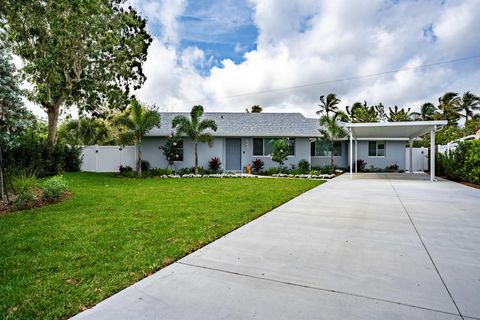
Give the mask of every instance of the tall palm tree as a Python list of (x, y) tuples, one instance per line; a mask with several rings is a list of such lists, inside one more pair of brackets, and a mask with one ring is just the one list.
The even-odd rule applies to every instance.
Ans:
[(476, 110), (480, 110), (480, 97), (477, 96), (469, 91), (468, 91), (463, 94), (463, 95), (459, 104), (459, 108), (460, 110), (465, 112), (465, 121), (467, 122), (469, 117), (473, 117), (475, 109)]
[(338, 106), (338, 105), (341, 101), (334, 93), (330, 93), (325, 97), (324, 95), (320, 96), (320, 102), (322, 102), (318, 105), (321, 109), (316, 112), (319, 115), (327, 114), (325, 115), (329, 116), (331, 112), (332, 113), (334, 114), (339, 111)]
[(334, 167), (334, 142), (338, 140), (347, 136), (347, 132), (345, 128), (339, 124), (339, 121), (348, 121), (348, 116), (344, 113), (341, 110), (330, 115), (325, 113), (320, 117), (319, 121), (322, 128), (320, 131), (324, 137), (321, 139), (330, 143), (331, 153), (331, 169), (333, 173)]
[(190, 115), (190, 119), (185, 116), (180, 115), (175, 117), (172, 121), (172, 128), (177, 128), (177, 134), (182, 135), (184, 134), (191, 138), (194, 143), (195, 153), (195, 174), (198, 174), (198, 143), (208, 143), (210, 146), (212, 143), (212, 134), (205, 132), (208, 128), (214, 131), (217, 131), (217, 126), (214, 120), (208, 119), (201, 120), (204, 110), (201, 105), (197, 105), (192, 108)]
[(159, 113), (143, 106), (135, 99), (130, 102), (130, 106), (124, 116), (116, 119), (116, 124), (123, 125), (133, 134), (137, 151), (136, 171), (139, 178), (142, 174), (142, 156), (141, 145), (143, 137), (152, 129), (160, 126), (160, 117)]
[(417, 120), (427, 121), (429, 120), (433, 120), (435, 115), (436, 109), (436, 108), (432, 103), (428, 102), (425, 102), (421, 107), (420, 112), (413, 112), (411, 113), (413, 117)]
[(460, 112), (459, 105), (461, 100), (457, 93), (453, 92), (446, 92), (443, 96), (438, 99), (439, 103), (438, 108), (440, 110), (442, 119), (444, 120), (448, 120), (448, 123), (456, 125), (458, 120), (461, 116), (459, 110)]

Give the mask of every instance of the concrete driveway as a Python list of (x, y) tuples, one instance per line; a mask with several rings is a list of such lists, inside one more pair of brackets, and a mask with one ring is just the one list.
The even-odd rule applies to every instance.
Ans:
[(443, 180), (430, 183), (427, 175), (387, 174), (359, 174), (350, 180), (348, 175), (343, 175), (296, 198), (280, 207), (102, 302), (95, 307), (76, 316), (76, 319), (348, 319), (480, 319), (480, 190)]

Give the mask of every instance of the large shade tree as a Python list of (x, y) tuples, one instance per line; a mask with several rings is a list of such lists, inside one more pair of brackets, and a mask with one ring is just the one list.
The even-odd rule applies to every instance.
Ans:
[(31, 124), (33, 116), (25, 107), (22, 100), (23, 92), (20, 87), (20, 78), (14, 65), (12, 62), (12, 57), (5, 49), (0, 47), (0, 147), (6, 148), (7, 147), (15, 142), (15, 137), (22, 131)]
[(136, 99), (132, 99), (130, 106), (124, 113), (125, 116), (116, 118), (116, 124), (125, 126), (133, 136), (137, 150), (137, 157), (136, 166), (137, 174), (140, 178), (142, 174), (142, 151), (141, 146), (143, 137), (152, 129), (160, 126), (160, 116), (158, 112), (147, 108), (141, 105)]
[(198, 143), (208, 143), (210, 146), (212, 143), (212, 135), (207, 130), (217, 131), (217, 125), (214, 120), (210, 119), (202, 119), (204, 112), (203, 106), (199, 105), (195, 105), (192, 109), (190, 113), (190, 118), (185, 116), (181, 115), (176, 116), (172, 121), (172, 128), (176, 129), (177, 135), (185, 135), (192, 139), (194, 143), (195, 161), (194, 171), (196, 175), (199, 173), (198, 166)]
[(73, 105), (77, 106), (80, 110), (96, 115), (102, 107), (112, 107), (125, 108), (132, 89), (138, 89), (146, 79), (142, 71), (142, 63), (146, 60), (148, 47), (152, 40), (146, 29), (146, 21), (131, 7), (127, 6), (125, 0), (32, 0), (28, 1), (0, 0), (0, 33), (6, 36), (6, 42), (24, 62), (23, 72), (27, 79), (33, 86), (31, 100), (43, 107), (48, 115), (48, 140), (51, 146), (56, 142), (57, 125), (60, 112)]

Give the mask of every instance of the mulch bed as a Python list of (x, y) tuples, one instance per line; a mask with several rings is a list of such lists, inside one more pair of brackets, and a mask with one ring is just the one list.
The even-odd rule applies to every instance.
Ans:
[(453, 180), (446, 176), (441, 176), (441, 178), (451, 181), (459, 183), (473, 188), (480, 189), (480, 185), (475, 184), (468, 182), (461, 181), (457, 181)]
[[(28, 209), (23, 209), (26, 210), (36, 208), (56, 203), (62, 202), (72, 197), (73, 193), (69, 192), (66, 192), (61, 195), (58, 201), (51, 202), (43, 200), (41, 196), (41, 191), (34, 191), (35, 199), (30, 204)], [(12, 193), (9, 193), (10, 204), (7, 200), (5, 195), (3, 199), (0, 199), (0, 216), (6, 215), (14, 212), (21, 211), (23, 210), (15, 210), (12, 205), (13, 202), (16, 196)]]

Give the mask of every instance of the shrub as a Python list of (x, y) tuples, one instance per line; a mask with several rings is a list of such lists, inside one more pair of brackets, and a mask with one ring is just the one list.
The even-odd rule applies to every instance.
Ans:
[(271, 167), (264, 171), (265, 175), (270, 175), (268, 176), (275, 174), (277, 174), (281, 171), (277, 168), (275, 167)]
[(309, 171), (310, 169), (310, 163), (305, 159), (301, 159), (298, 164), (298, 168), (301, 173), (305, 173)]
[(32, 203), (35, 199), (35, 197), (32, 190), (28, 189), (24, 189), (20, 191), (19, 191), (17, 195), (17, 196), (13, 202), (13, 208), (16, 210), (23, 210), (32, 207)]
[(279, 164), (279, 168), (283, 167), (284, 163), (288, 156), (289, 152), (289, 146), (287, 140), (288, 139), (275, 139), (277, 140), (273, 140), (273, 151), (271, 155), (271, 157), (273, 161), (278, 163)]
[(209, 162), (209, 169), (214, 173), (218, 173), (221, 167), (221, 160), (217, 157), (213, 157)]
[(399, 171), (399, 167), (397, 163), (396, 163), (394, 164), (393, 164), (389, 166), (388, 165), (385, 169), (385, 171)]
[(81, 152), (81, 148), (74, 146), (65, 146), (64, 153), (65, 151), (64, 164), (63, 169), (67, 172), (76, 172), (80, 171), (82, 160), (80, 156)]
[(142, 172), (145, 172), (149, 170), (150, 168), (150, 163), (148, 161), (144, 160), (141, 161), (141, 166)]
[(357, 161), (357, 166), (358, 172), (364, 172), (367, 164), (367, 162), (363, 160), (359, 159)]
[(471, 140), (458, 143), (458, 144), (455, 150), (446, 155), (439, 154), (437, 155), (436, 170), (438, 175), (444, 175), (453, 180), (458, 181), (463, 181), (476, 184), (480, 184), (480, 140)]
[(63, 194), (68, 191), (68, 186), (66, 181), (61, 175), (57, 175), (46, 180), (43, 185), (43, 192), (42, 196), (43, 200), (49, 202), (53, 202), (58, 201)]
[(256, 158), (253, 162), (252, 160), (252, 165), (253, 171), (255, 174), (259, 174), (260, 172), (264, 167), (264, 162), (260, 159)]
[(153, 168), (149, 170), (142, 173), (146, 177), (158, 177), (166, 175), (172, 175), (174, 171), (167, 168), (165, 169), (160, 168)]
[(129, 166), (120, 166), (119, 169), (119, 173), (122, 174), (122, 175), (133, 171), (133, 168)]
[(38, 180), (36, 172), (36, 170), (32, 169), (22, 169), (15, 174), (12, 180), (13, 185), (16, 192), (20, 194), (21, 193), (27, 191), (32, 191), (36, 188), (38, 187)]

